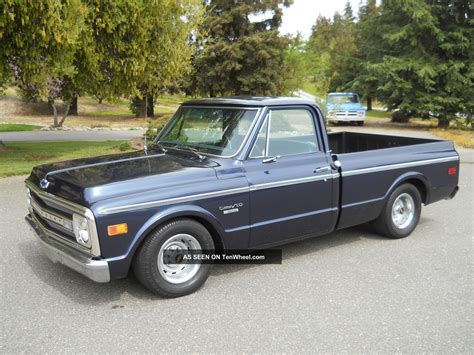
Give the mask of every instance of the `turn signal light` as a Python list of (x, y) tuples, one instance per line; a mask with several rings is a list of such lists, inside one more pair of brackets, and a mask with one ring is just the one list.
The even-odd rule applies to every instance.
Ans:
[(110, 225), (107, 227), (108, 235), (109, 236), (113, 236), (121, 234), (124, 234), (128, 232), (128, 227), (127, 223), (121, 223), (123, 224)]
[(455, 167), (452, 167), (448, 168), (448, 175), (452, 175), (456, 174), (457, 170), (457, 168)]

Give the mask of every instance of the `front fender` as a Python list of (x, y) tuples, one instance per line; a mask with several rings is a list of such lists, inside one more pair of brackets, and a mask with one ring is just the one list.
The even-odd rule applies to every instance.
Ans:
[(107, 259), (115, 278), (125, 277), (128, 272), (135, 253), (138, 247), (147, 235), (157, 227), (165, 222), (175, 218), (184, 217), (196, 218), (210, 224), (221, 240), (224, 233), (224, 228), (214, 215), (200, 206), (192, 205), (179, 205), (177, 206), (171, 206), (152, 215), (135, 234), (125, 254), (115, 257)]

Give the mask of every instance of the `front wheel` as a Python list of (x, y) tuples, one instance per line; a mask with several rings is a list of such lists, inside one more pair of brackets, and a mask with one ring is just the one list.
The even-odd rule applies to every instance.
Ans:
[(404, 184), (395, 189), (390, 196), (382, 210), (381, 214), (374, 222), (375, 229), (379, 233), (390, 238), (397, 239), (406, 237), (411, 234), (418, 224), (421, 212), (421, 196), (419, 191), (414, 185), (408, 184)]
[(144, 241), (137, 252), (132, 267), (136, 277), (149, 290), (161, 296), (170, 298), (182, 296), (192, 293), (202, 286), (209, 276), (211, 264), (196, 264), (183, 262), (183, 255), (189, 250), (214, 250), (214, 244), (211, 236), (205, 227), (196, 221), (188, 219), (177, 219), (161, 226), (150, 234)]
[(363, 126), (364, 125), (364, 121), (358, 121), (356, 122), (358, 126)]

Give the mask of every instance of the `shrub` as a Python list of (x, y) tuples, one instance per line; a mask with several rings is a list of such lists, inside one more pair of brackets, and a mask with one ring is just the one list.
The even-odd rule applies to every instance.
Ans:
[(158, 135), (167, 123), (171, 117), (171, 114), (168, 114), (164, 115), (159, 118), (151, 119), (147, 119), (147, 130), (145, 134), (148, 142), (149, 141), (150, 142), (154, 140)]

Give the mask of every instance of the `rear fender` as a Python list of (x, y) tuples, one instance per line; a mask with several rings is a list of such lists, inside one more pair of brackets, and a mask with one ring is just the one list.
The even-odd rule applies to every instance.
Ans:
[[(411, 182), (411, 181), (415, 182), (415, 186), (419, 189), (424, 189), (424, 191), (419, 191), (422, 195), (422, 199), (425, 204), (429, 203), (430, 194), (431, 186), (428, 179), (422, 174), (418, 172), (406, 172), (400, 176), (395, 180), (387, 191), (384, 197), (384, 201), (387, 201), (390, 196), (395, 189), (399, 186), (406, 182)], [(422, 185), (416, 185), (420, 183)]]

